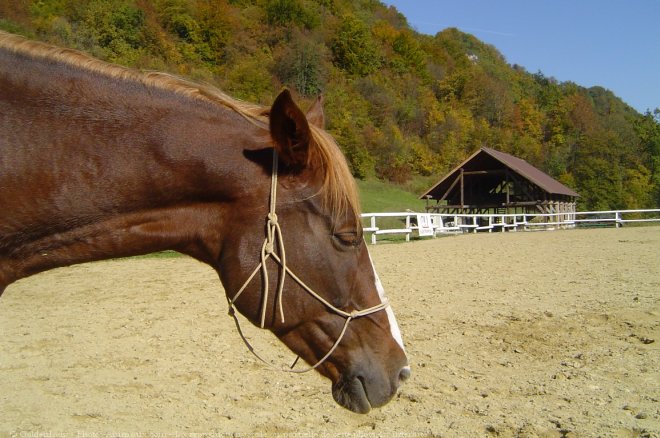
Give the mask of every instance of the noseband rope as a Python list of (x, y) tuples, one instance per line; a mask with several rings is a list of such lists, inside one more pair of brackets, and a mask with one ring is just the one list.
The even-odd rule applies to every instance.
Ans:
[[(228, 297), (229, 315), (233, 318), (240, 336), (250, 352), (256, 356), (259, 360), (269, 366), (282, 371), (297, 373), (303, 373), (313, 370), (323, 363), (336, 349), (346, 333), (349, 323), (354, 319), (372, 314), (387, 308), (390, 304), (386, 299), (380, 304), (366, 309), (347, 312), (334, 306), (308, 286), (288, 268), (282, 234), (276, 212), (277, 179), (278, 171), (278, 156), (277, 151), (273, 149), (273, 156), (270, 197), (270, 208), (267, 216), (266, 235), (260, 254), (260, 262), (232, 299)], [(313, 365), (301, 370), (293, 369), (300, 357), (299, 355), (289, 368), (277, 367), (261, 357), (254, 349), (247, 339), (242, 330), (237, 316), (235, 303), (260, 270), (262, 275), (262, 295), (260, 327), (264, 330), (269, 291), (269, 279), (267, 261), (271, 257), (279, 266), (280, 273), (276, 290), (276, 298), (282, 324), (285, 320), (282, 299), (284, 283), (287, 274), (309, 294), (333, 312), (345, 318), (345, 322), (339, 336), (330, 349), (320, 360)]]

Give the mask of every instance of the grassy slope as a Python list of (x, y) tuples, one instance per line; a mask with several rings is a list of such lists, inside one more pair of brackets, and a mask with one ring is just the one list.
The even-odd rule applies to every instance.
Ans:
[(386, 183), (375, 179), (363, 180), (357, 181), (360, 194), (362, 211), (365, 213), (382, 212), (402, 212), (408, 210), (421, 212), (425, 211), (425, 201), (418, 199), (419, 195), (405, 190), (395, 185)]
[[(419, 195), (403, 189), (399, 186), (373, 179), (363, 181), (357, 180), (360, 194), (362, 211), (365, 213), (386, 212), (405, 212), (409, 210), (419, 212), (425, 212), (425, 201), (418, 199)], [(379, 218), (376, 225), (382, 228), (403, 228), (403, 218)], [(381, 235), (378, 241), (404, 241), (404, 235)], [(363, 226), (369, 226), (369, 220), (363, 220)]]

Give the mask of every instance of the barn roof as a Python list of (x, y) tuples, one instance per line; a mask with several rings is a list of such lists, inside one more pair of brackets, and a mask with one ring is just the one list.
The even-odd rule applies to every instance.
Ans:
[(524, 160), (503, 152), (497, 151), (487, 147), (483, 147), (474, 153), (421, 196), (420, 200), (430, 196), (434, 199), (439, 199), (445, 193), (457, 176), (461, 169), (470, 170), (489, 170), (488, 167), (492, 164), (493, 159), (524, 178), (544, 191), (550, 194), (563, 195), (573, 197), (579, 197), (579, 194), (540, 170), (531, 165)]

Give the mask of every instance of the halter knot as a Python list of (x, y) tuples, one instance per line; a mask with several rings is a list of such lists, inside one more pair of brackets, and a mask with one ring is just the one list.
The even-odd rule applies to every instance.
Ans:
[(274, 244), (271, 242), (266, 242), (264, 246), (264, 253), (268, 255), (273, 253), (274, 251)]
[(267, 214), (268, 223), (272, 225), (277, 225), (278, 223), (278, 218), (276, 213), (272, 212), (270, 213)]

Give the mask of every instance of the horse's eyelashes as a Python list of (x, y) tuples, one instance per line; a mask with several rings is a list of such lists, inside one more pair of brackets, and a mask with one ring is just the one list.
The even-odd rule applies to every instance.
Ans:
[(353, 231), (351, 232), (343, 232), (334, 234), (335, 239), (344, 246), (349, 247), (358, 247), (361, 241), (361, 237), (357, 231)]

